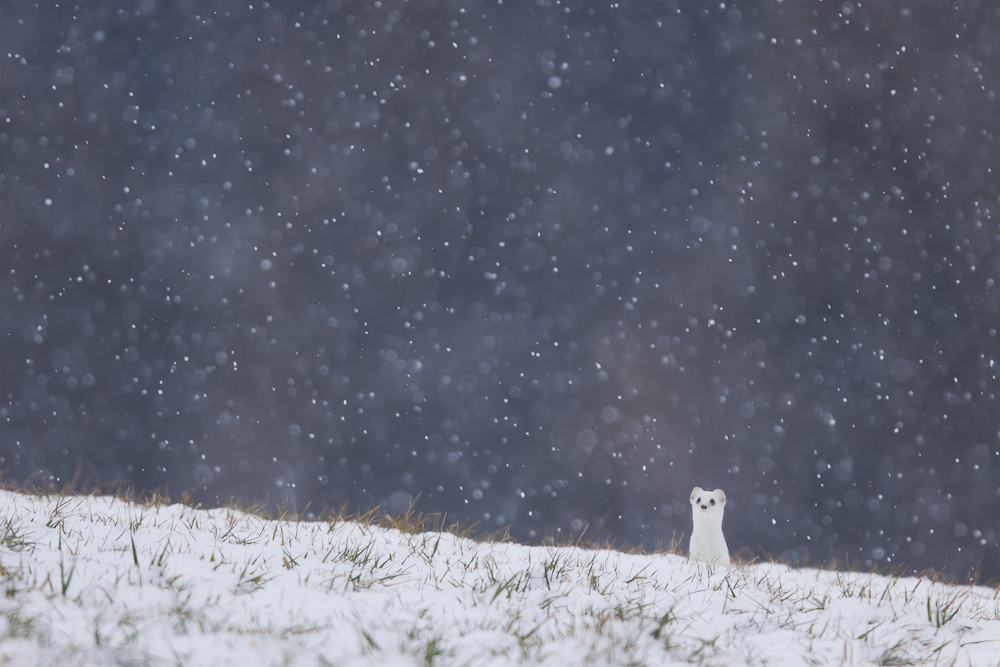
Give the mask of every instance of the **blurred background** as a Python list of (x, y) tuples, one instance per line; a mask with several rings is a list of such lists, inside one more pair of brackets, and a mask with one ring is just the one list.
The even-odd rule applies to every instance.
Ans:
[(802, 564), (849, 559), (865, 567), (903, 564), (1000, 581), (1000, 338), (1000, 126), (1000, 7), (991, 2), (562, 2), (383, 1), (363, 2), (108, 1), (59, 6), (14, 0), (0, 4), (0, 466), (12, 481), (38, 487), (87, 479), (190, 494), (199, 503), (254, 499), (313, 513), (325, 507), (437, 512), (530, 542), (587, 535), (654, 549), (690, 531), (689, 492), (694, 485), (726, 490), (728, 545)]

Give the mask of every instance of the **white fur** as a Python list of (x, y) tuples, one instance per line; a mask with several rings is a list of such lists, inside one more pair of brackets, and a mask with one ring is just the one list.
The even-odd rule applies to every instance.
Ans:
[(729, 550), (722, 531), (722, 524), (726, 499), (725, 493), (720, 489), (710, 492), (695, 486), (690, 499), (692, 505), (693, 527), (690, 540), (689, 559), (717, 565), (730, 565)]

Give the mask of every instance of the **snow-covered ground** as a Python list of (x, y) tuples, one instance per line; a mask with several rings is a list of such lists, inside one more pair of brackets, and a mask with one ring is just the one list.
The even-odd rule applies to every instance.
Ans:
[(351, 522), (297, 522), (268, 520), (232, 509), (198, 510), (179, 505), (138, 505), (106, 497), (42, 497), (0, 492), (0, 577), (5, 594), (0, 597), (0, 665), (341, 665), (666, 664), (915, 664), (1000, 665), (1000, 595), (993, 588), (943, 585), (922, 579), (810, 570), (763, 563), (721, 570), (690, 563), (676, 555), (634, 555), (605, 550), (476, 542), (446, 533), (410, 533)]

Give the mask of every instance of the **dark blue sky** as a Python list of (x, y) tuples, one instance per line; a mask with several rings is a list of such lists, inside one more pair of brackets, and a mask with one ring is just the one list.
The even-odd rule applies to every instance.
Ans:
[(1000, 579), (1000, 417), (997, 376), (1000, 260), (997, 118), (1000, 111), (1000, 11), (985, 3), (660, 3), (598, 8), (575, 2), (161, 3), (151, 1), (58, 8), (9, 2), (0, 14), (0, 310), (0, 464), (14, 480), (69, 480), (79, 473), (214, 502), (234, 497), (311, 506), (416, 508), (474, 521), (528, 541), (580, 531), (653, 547), (691, 529), (687, 498), (692, 486), (726, 489), (728, 543), (800, 563), (849, 558), (865, 565), (903, 563)]

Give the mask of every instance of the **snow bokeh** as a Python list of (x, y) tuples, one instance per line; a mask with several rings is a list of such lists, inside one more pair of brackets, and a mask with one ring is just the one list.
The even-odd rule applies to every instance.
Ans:
[(996, 127), (1000, 15), (990, 4), (727, 3), (589, 7), (570, 3), (171, 3), (149, 0), (133, 5), (37, 6), (21, 3), (0, 7), (0, 351), (0, 468), (28, 486), (101, 481), (190, 492), (199, 500), (258, 499), (302, 510), (341, 505), (448, 512), (531, 542), (587, 530), (651, 548), (689, 530), (686, 496), (694, 484), (727, 491), (730, 546), (770, 552), (795, 565), (838, 559), (1000, 578), (1000, 418), (997, 375), (1000, 256)]

